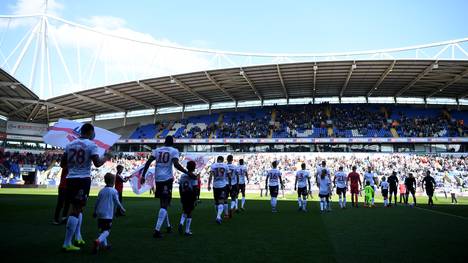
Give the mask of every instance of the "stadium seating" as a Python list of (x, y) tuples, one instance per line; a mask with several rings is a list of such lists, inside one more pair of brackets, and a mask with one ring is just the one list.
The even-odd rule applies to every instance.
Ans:
[(166, 121), (155, 124), (149, 124), (138, 126), (128, 138), (133, 139), (140, 139), (163, 138), (167, 135), (171, 135), (177, 138), (261, 138), (265, 137), (280, 138), (288, 138), (292, 137), (307, 138), (339, 137), (343, 138), (362, 137), (453, 137), (464, 136), (468, 135), (468, 130), (465, 124), (468, 120), (467, 111), (450, 111), (438, 108), (417, 108), (409, 106), (381, 105), (360, 105), (344, 104), (338, 105), (322, 104), (314, 105), (276, 106), (239, 111), (231, 111), (206, 115), (193, 116), (186, 119), (173, 121)]

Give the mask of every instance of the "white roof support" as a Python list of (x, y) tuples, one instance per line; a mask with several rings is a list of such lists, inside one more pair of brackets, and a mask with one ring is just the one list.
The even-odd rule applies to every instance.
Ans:
[(211, 81), (213, 85), (217, 87), (219, 89), (234, 102), (237, 100), (224, 88), (210, 75), (206, 70), (205, 73), (205, 74), (207, 78)]
[(94, 99), (80, 94), (74, 93), (72, 93), (73, 95), (79, 99), (84, 101), (87, 102), (99, 105), (108, 109), (111, 109), (118, 112), (124, 112), (125, 110), (125, 109), (103, 102), (99, 100)]
[(342, 97), (347, 87), (353, 72), (355, 70), (357, 66), (355, 62), (354, 61), (352, 65), (351, 65), (349, 70), (344, 84), (340, 92), (340, 96), (338, 97)]
[(149, 104), (149, 103), (143, 101), (135, 98), (129, 95), (123, 93), (114, 89), (110, 88), (105, 88), (105, 90), (107, 90), (111, 93), (124, 99), (128, 100), (145, 107), (149, 109), (154, 109), (154, 106)]
[(404, 87), (396, 93), (394, 97), (398, 97), (408, 90), (413, 86), (421, 79), (436, 67), (438, 61), (436, 61), (432, 63), (430, 65), (424, 69), (424, 71), (418, 74), (415, 79), (414, 79)]
[(196, 97), (204, 102), (209, 104), (210, 102), (209, 100), (201, 95), (197, 92), (195, 91), (191, 88), (176, 78), (174, 77), (172, 77), (175, 83)]
[(247, 75), (243, 70), (244, 69), (240, 68), (240, 74), (247, 82), (254, 92), (255, 94), (259, 99), (259, 100), (263, 101), (263, 99), (262, 95), (261, 95), (253, 84), (249, 77)]
[(378, 89), (378, 88), (388, 75), (392, 72), (394, 67), (396, 64), (396, 60), (394, 60), (388, 67), (385, 72), (381, 75), (379, 79), (374, 85), (371, 90), (368, 91), (367, 97), (371, 96), (374, 91)]
[(287, 100), (289, 100), (289, 97), (287, 89), (282, 76), (281, 70), (279, 65), (277, 63), (276, 67), (277, 67), (278, 76), (280, 80), (284, 95)]
[(462, 72), (462, 73), (458, 75), (452, 80), (446, 83), (444, 86), (437, 90), (431, 93), (426, 97), (429, 98), (433, 96), (439, 92), (441, 92), (447, 88), (460, 80), (466, 76), (468, 76), (468, 69)]
[(316, 85), (316, 78), (318, 67), (316, 63), (314, 63), (313, 70), (314, 74), (313, 72), (313, 101), (315, 102)]
[(152, 93), (165, 99), (166, 100), (171, 102), (179, 106), (183, 106), (183, 103), (179, 101), (174, 98), (169, 96), (150, 86), (142, 82), (138, 81), (137, 80), (137, 84), (142, 88), (147, 91)]

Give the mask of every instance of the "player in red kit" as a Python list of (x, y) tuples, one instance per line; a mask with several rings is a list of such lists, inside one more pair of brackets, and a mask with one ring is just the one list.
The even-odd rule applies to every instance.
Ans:
[[(116, 168), (117, 170), (117, 172), (115, 178), (115, 186), (114, 186), (118, 194), (118, 198), (120, 203), (122, 203), (123, 191), (123, 187), (124, 183), (128, 181), (130, 177), (123, 177), (122, 175), (124, 168), (123, 166), (119, 164)], [(122, 216), (124, 215), (121, 211), (117, 209), (116, 212), (116, 216)]]
[(350, 189), (352, 202), (352, 206), (354, 207), (358, 207), (358, 195), (362, 187), (362, 183), (360, 177), (360, 176), (356, 171), (356, 166), (354, 166), (352, 167), (352, 171), (348, 176), (348, 182), (350, 182)]

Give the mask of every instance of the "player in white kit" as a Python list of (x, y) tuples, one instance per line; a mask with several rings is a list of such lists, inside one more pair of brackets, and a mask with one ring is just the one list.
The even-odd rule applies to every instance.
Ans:
[[(316, 177), (316, 182), (318, 182), (321, 176), (323, 170), (327, 171), (326, 172), (326, 175), (329, 179), (331, 183), (332, 179), (331, 177), (331, 173), (330, 169), (326, 166), (326, 162), (324, 159), (321, 163), (321, 165), (317, 166), (316, 170), (315, 179)], [(331, 210), (331, 196), (332, 194), (331, 191), (328, 200), (329, 207)]]
[(339, 202), (340, 208), (345, 209), (346, 207), (346, 192), (348, 187), (347, 182), (347, 175), (343, 170), (343, 166), (340, 166), (339, 169), (335, 174), (333, 181), (334, 185), (336, 188), (336, 192), (339, 198)]
[[(81, 126), (80, 131), (80, 137), (71, 142), (65, 147), (61, 162), (61, 168), (68, 168), (67, 183), (67, 198), (71, 204), (71, 210), (67, 222), (65, 239), (62, 247), (64, 251), (76, 251), (80, 250), (79, 246), (83, 246), (85, 243), (81, 235), (81, 228), (83, 217), (82, 213), (88, 198), (91, 182), (91, 165), (93, 164), (97, 167), (101, 166), (106, 162), (106, 158), (100, 158), (98, 152), (98, 147), (93, 141), (95, 134), (93, 125), (86, 123)], [(74, 236), (76, 247), (71, 243)]]
[(229, 186), (230, 190), (231, 206), (229, 212), (229, 217), (232, 218), (233, 212), (237, 211), (237, 201), (239, 189), (239, 177), (237, 169), (237, 165), (233, 164), (233, 156), (228, 154), (227, 159), (228, 172), (229, 182)]
[[(245, 196), (246, 182), (249, 183), (249, 179), (247, 171), (247, 167), (245, 166), (243, 158), (239, 160), (239, 166), (238, 164), (237, 170), (239, 178), (239, 190), (242, 195), (242, 199), (241, 206), (240, 210), (242, 211), (246, 210), (244, 209), (245, 203)], [(238, 206), (236, 203), (236, 207)], [(237, 201), (238, 203), (238, 198)]]
[(296, 177), (294, 186), (294, 190), (298, 189), (297, 190), (298, 198), (299, 211), (303, 211), (305, 212), (308, 210), (306, 209), (307, 203), (307, 198), (309, 194), (311, 191), (310, 172), (306, 170), (306, 164), (302, 162), (301, 167), (302, 169), (296, 172)]
[(375, 184), (376, 178), (375, 174), (372, 171), (372, 169), (369, 165), (367, 172), (364, 173), (364, 183), (365, 185), (367, 181), (370, 182), (370, 186), (374, 188), (374, 193), (372, 194), (371, 205), (374, 206), (374, 200), (375, 194), (374, 194), (376, 190)]
[(170, 204), (172, 197), (173, 179), (173, 166), (179, 171), (185, 174), (188, 174), (194, 178), (197, 176), (192, 173), (187, 171), (179, 162), (179, 151), (174, 147), (174, 140), (172, 136), (167, 136), (163, 147), (160, 147), (153, 150), (151, 155), (145, 164), (142, 175), (141, 182), (143, 185), (145, 181), (145, 176), (152, 162), (156, 160), (155, 171), (155, 198), (160, 198), (160, 207), (153, 234), (154, 238), (162, 238), (161, 229), (162, 225), (166, 220), (167, 230), (168, 234), (172, 232), (172, 228), (169, 221), (169, 216), (167, 210)]
[(216, 221), (219, 225), (223, 222), (221, 217), (224, 210), (227, 217), (227, 200), (229, 191), (228, 186), (228, 166), (224, 162), (224, 156), (217, 156), (217, 162), (211, 165), (209, 178), (208, 183), (208, 191), (211, 191), (211, 184), (213, 181), (213, 191), (215, 204), (217, 208), (217, 212)]
[(284, 189), (284, 185), (282, 180), (282, 176), (281, 172), (277, 169), (277, 162), (273, 160), (272, 165), (272, 169), (268, 170), (265, 185), (265, 189), (269, 189), (271, 198), (271, 202), (272, 212), (278, 212), (277, 207), (277, 198), (279, 190), (279, 186), (281, 185), (281, 188)]
[(331, 212), (329, 199), (331, 192), (331, 181), (329, 177), (327, 175), (327, 171), (323, 168), (321, 175), (317, 180), (317, 186), (319, 189), (320, 207), (320, 211), (323, 212), (327, 210)]

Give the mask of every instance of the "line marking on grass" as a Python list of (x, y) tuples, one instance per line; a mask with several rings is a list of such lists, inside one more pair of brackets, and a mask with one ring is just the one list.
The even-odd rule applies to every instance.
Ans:
[(466, 217), (458, 215), (448, 213), (435, 210), (434, 210), (418, 207), (417, 206), (415, 207), (414, 208), (430, 212), (437, 214), (443, 215), (450, 216), (463, 219), (466, 220), (468, 219), (468, 217)]

